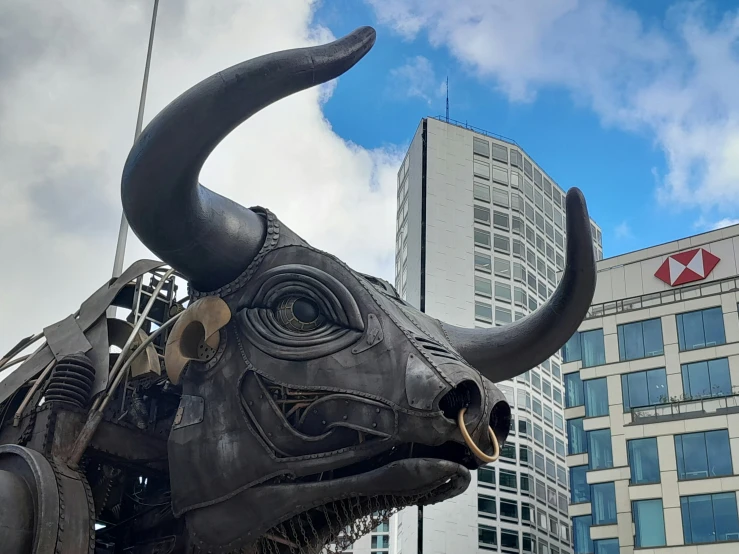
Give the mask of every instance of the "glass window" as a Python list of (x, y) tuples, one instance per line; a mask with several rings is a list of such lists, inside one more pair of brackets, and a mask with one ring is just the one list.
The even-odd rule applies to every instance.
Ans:
[(512, 149), (510, 151), (510, 164), (516, 167), (523, 168), (522, 161), (522, 157), (521, 153), (516, 150)]
[(679, 347), (680, 351), (690, 350), (723, 344), (725, 343), (725, 334), (722, 310), (720, 306), (712, 308), (680, 314), (676, 315), (677, 321)]
[(691, 398), (732, 395), (732, 388), (728, 360), (727, 358), (716, 359), (686, 364), (681, 365), (684, 395)]
[(519, 552), (519, 536), (518, 531), (511, 530), (505, 529), (501, 529), (501, 549), (510, 549)]
[(493, 187), (493, 203), (500, 206), (505, 207), (509, 207), (509, 198), (508, 191), (499, 187)]
[(504, 283), (496, 282), (495, 285), (495, 298), (503, 300), (510, 302), (511, 300), (511, 289), (510, 285)]
[(593, 523), (595, 525), (615, 524), (617, 519), (616, 514), (616, 509), (615, 486), (614, 482), (608, 482), (591, 485), (591, 495)]
[(478, 512), (482, 515), (491, 516), (495, 517), (497, 512), (496, 509), (496, 502), (495, 498), (479, 495), (478, 498)]
[(496, 484), (495, 475), (495, 470), (491, 468), (487, 467), (481, 467), (477, 470), (478, 474), (478, 481), (484, 485), (489, 486), (493, 486)]
[(481, 223), (488, 225), (490, 224), (490, 209), (485, 207), (474, 205), (473, 210), (474, 218), (476, 222)]
[(507, 259), (495, 257), (494, 262), (494, 271), (495, 275), (510, 278), (511, 276), (511, 268), (510, 261)]
[(492, 306), (488, 304), (480, 302), (475, 302), (475, 317), (483, 319), (488, 321), (492, 321)]
[(553, 400), (555, 404), (561, 407), (563, 401), (562, 394), (561, 390), (557, 387), (553, 386), (552, 390)]
[(657, 405), (668, 401), (668, 396), (665, 367), (651, 370), (625, 374), (621, 376), (622, 384), (622, 391), (624, 410), (627, 411), (632, 408)]
[(533, 402), (533, 412), (541, 418), (542, 416), (542, 406), (541, 401), (534, 397), (532, 400)]
[[(524, 234), (524, 225), (523, 220), (519, 217), (512, 215), (511, 218), (511, 222), (512, 232), (522, 235)], [(519, 250), (519, 252), (523, 252), (523, 250)], [(515, 247), (514, 252), (515, 254)]]
[(733, 468), (728, 429), (712, 431), (675, 435), (675, 442), (678, 476), (678, 480), (690, 480), (733, 475)]
[(517, 490), (517, 479), (516, 472), (500, 469), (500, 487), (506, 489)]
[(615, 538), (610, 539), (606, 539), (593, 541), (593, 547), (594, 549), (593, 554), (620, 554), (619, 540)]
[(557, 482), (566, 488), (567, 484), (567, 471), (565, 467), (560, 465), (557, 465)]
[(553, 413), (552, 408), (546, 405), (545, 405), (543, 409), (543, 412), (544, 420), (550, 423), (554, 422), (553, 421)]
[(489, 526), (480, 524), (478, 527), (478, 541), (480, 545), (493, 546), (497, 546), (497, 528)]
[(534, 181), (538, 188), (542, 189), (542, 175), (540, 171), (538, 169), (534, 168)]
[(563, 417), (560, 413), (555, 413), (554, 416), (554, 422), (555, 428), (559, 429), (560, 430), (564, 430), (564, 424)]
[(475, 228), (474, 231), (474, 241), (476, 245), (489, 249), (491, 246), (491, 235), (489, 231), (484, 230)]
[(506, 459), (502, 461), (511, 461), (515, 463), (516, 459), (516, 445), (512, 443), (506, 443), (500, 450), (500, 455), (501, 459)]
[(494, 210), (493, 215), (493, 226), (503, 229), (508, 230), (509, 228), (509, 218), (508, 214)]
[(518, 287), (514, 287), (514, 302), (519, 305), (525, 307), (527, 302), (527, 296), (524, 290)]
[(493, 143), (492, 148), (493, 159), (506, 163), (508, 163), (508, 149), (504, 146)]
[(564, 441), (560, 439), (556, 438), (555, 441), (555, 451), (557, 455), (558, 456), (564, 458), (565, 456), (565, 448)]
[(473, 151), (474, 153), (485, 157), (489, 157), (489, 145), (488, 141), (479, 138), (473, 137)]
[(520, 483), (521, 491), (524, 492), (531, 492), (531, 490), (530, 477), (526, 474), (521, 473), (520, 478)]
[(524, 211), (524, 200), (519, 194), (515, 193), (511, 193), (511, 206), (513, 210), (523, 213)]
[(536, 371), (532, 371), (531, 376), (532, 374), (532, 385), (536, 390), (540, 390), (541, 388), (541, 378), (538, 372)]
[(553, 434), (546, 430), (545, 434), (545, 438), (544, 442), (545, 446), (549, 451), (554, 452), (554, 438)]
[(583, 381), (583, 388), (585, 399), (585, 409), (586, 417), (596, 417), (608, 415), (608, 403), (607, 378), (594, 379)]
[(600, 429), (587, 432), (588, 454), (589, 466), (591, 470), (604, 469), (613, 467), (612, 445), (610, 429)]
[(546, 462), (546, 474), (549, 479), (553, 481), (556, 481), (556, 465), (553, 460), (547, 459)]
[(660, 317), (643, 321), (620, 325), (617, 326), (620, 360), (624, 361), (660, 355), (664, 353), (662, 330)]
[(520, 174), (519, 173), (515, 171), (511, 171), (510, 176), (510, 183), (512, 187), (516, 188), (520, 188), (521, 178)]
[(563, 362), (582, 361), (582, 367), (588, 367), (605, 364), (604, 338), (602, 329), (597, 329), (589, 331), (576, 332), (561, 350)]
[[(535, 196), (535, 204), (537, 208), (543, 211), (544, 203), (543, 199), (543, 195), (540, 191), (535, 191), (534, 198)], [(542, 218), (542, 225), (543, 223), (543, 216)]]
[(389, 547), (389, 535), (375, 535), (371, 537), (371, 548), (388, 549)]
[(514, 519), (518, 522), (518, 502), (500, 498), (500, 514), (501, 518)]
[(553, 361), (551, 363), (552, 370), (552, 374), (555, 379), (559, 381), (560, 379), (561, 374), (561, 370), (560, 365)]
[(735, 541), (739, 538), (739, 517), (737, 513), (736, 492), (731, 492), (681, 497), (681, 512), (685, 545), (694, 544)]
[[(482, 253), (475, 252), (474, 257), (475, 269), (489, 273), (491, 272), (491, 255)], [(496, 268), (497, 266), (497, 258), (496, 260)]]
[(565, 406), (568, 408), (584, 405), (584, 399), (583, 386), (579, 372), (568, 373), (564, 375), (565, 389)]
[(512, 241), (512, 247), (513, 255), (521, 258), (525, 258), (525, 254), (526, 250), (522, 242), (514, 238)]
[(479, 161), (473, 161), (473, 171), (475, 176), (480, 177), (486, 179), (490, 179), (490, 165), (487, 163)]
[(536, 452), (535, 455), (535, 462), (534, 464), (536, 469), (544, 473), (545, 469), (545, 459), (542, 453)]
[(490, 186), (483, 183), (479, 183), (475, 182), (473, 185), (473, 195), (475, 199), (487, 202), (490, 202), (491, 198), (490, 190)]
[[(496, 306), (495, 311), (495, 322), (502, 324), (507, 324), (512, 322), (512, 314), (511, 310), (501, 307)], [(510, 287), (508, 291), (509, 296), (508, 301), (510, 301)], [(496, 293), (497, 295), (497, 288), (498, 284), (496, 282)]]
[(534, 440), (539, 443), (542, 444), (544, 439), (543, 430), (541, 426), (535, 423), (534, 424)]
[(479, 276), (475, 276), (475, 293), (481, 295), (489, 297), (493, 296), (492, 295), (492, 284), (490, 280)]
[(632, 501), (632, 515), (635, 527), (635, 548), (643, 548), (665, 546), (665, 538), (664, 517), (662, 499)]
[(587, 483), (586, 478), (586, 474), (588, 470), (588, 465), (570, 467), (570, 496), (572, 504), (590, 502), (590, 487)]
[(585, 431), (583, 429), (583, 419), (581, 418), (575, 419), (567, 420), (567, 429), (568, 451), (569, 455), (579, 454), (587, 452), (587, 443)]
[(526, 158), (524, 158), (524, 172), (527, 177), (532, 178), (532, 173), (533, 167), (531, 162)]
[(589, 554), (593, 553), (593, 544), (590, 538), (590, 528), (592, 524), (592, 515), (587, 515), (585, 516), (573, 517), (572, 520), (573, 527), (572, 528), (574, 554)]
[(636, 439), (627, 441), (627, 449), (629, 465), (631, 473), (631, 484), (637, 485), (660, 482), (660, 474), (658, 452), (657, 439), (653, 437), (652, 438)]
[(508, 171), (505, 169), (497, 166), (493, 166), (492, 171), (492, 177), (493, 181), (504, 184), (508, 185)]
[[(508, 237), (502, 235), (494, 234), (494, 240), (493, 244), (496, 251), (507, 253), (510, 253), (510, 242)], [(477, 232), (477, 229), (474, 230)]]

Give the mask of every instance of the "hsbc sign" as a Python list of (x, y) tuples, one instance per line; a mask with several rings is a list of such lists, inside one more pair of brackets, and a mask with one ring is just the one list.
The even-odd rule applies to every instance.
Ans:
[(716, 266), (721, 259), (701, 247), (669, 256), (661, 265), (655, 274), (656, 277), (671, 286), (676, 286), (705, 279)]

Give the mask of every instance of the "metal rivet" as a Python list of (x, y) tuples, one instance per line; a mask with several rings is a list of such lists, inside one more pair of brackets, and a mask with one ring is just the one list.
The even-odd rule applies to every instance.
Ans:
[(343, 420), (347, 420), (347, 416), (345, 414), (343, 417)]
[(376, 410), (376, 413), (380, 413), (380, 409), (378, 407)]
[(326, 421), (324, 419), (322, 422), (322, 425), (326, 425)]
[(376, 428), (377, 426), (376, 422), (375, 424), (374, 422), (372, 425), (373, 428)]

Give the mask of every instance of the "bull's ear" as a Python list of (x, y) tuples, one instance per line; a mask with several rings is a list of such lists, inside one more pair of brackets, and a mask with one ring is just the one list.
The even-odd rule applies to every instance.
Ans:
[(231, 320), (231, 312), (225, 301), (218, 297), (209, 296), (200, 299), (191, 304), (175, 324), (168, 338), (165, 350), (165, 365), (168, 377), (172, 383), (177, 384), (184, 368), (189, 360), (207, 361), (215, 355), (220, 341), (220, 330)]

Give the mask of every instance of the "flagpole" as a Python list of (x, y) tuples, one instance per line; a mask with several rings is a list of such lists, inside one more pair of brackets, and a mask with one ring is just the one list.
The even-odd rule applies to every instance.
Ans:
[[(147, 91), (154, 36), (159, 0), (154, 0), (153, 10), (146, 62), (136, 125), (134, 142), (141, 132)], [(115, 254), (113, 269), (113, 278), (119, 277), (122, 273), (129, 226), (124, 212), (121, 219)]]

